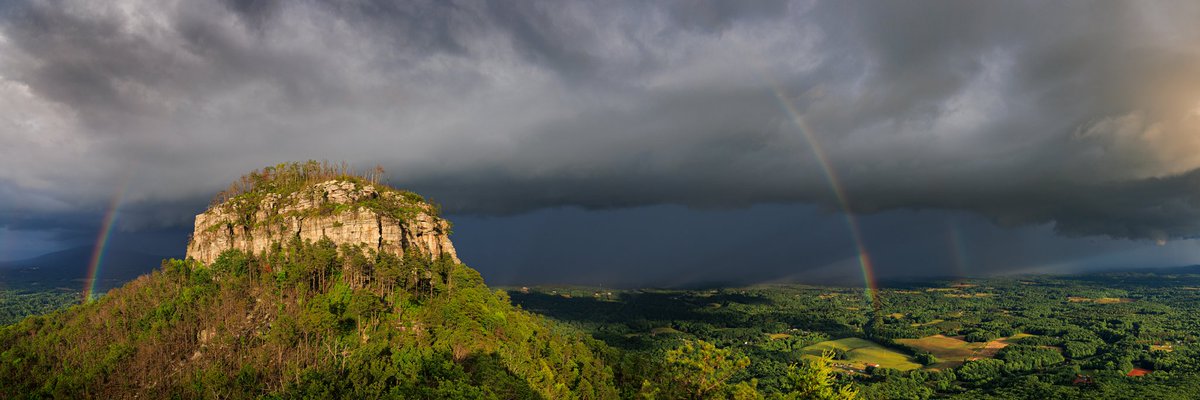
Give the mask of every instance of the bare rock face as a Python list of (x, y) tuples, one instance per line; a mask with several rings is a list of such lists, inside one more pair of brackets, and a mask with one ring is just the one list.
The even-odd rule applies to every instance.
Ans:
[(187, 249), (187, 256), (205, 263), (212, 263), (223, 251), (234, 248), (255, 254), (266, 251), (276, 242), (286, 243), (294, 237), (313, 243), (326, 236), (338, 245), (355, 244), (367, 249), (390, 252), (400, 256), (409, 251), (416, 251), (434, 258), (444, 254), (459, 262), (454, 248), (448, 236), (450, 224), (437, 216), (428, 203), (405, 198), (400, 192), (379, 189), (372, 185), (338, 180), (329, 180), (286, 195), (272, 193), (230, 200), (196, 216), (194, 231)]

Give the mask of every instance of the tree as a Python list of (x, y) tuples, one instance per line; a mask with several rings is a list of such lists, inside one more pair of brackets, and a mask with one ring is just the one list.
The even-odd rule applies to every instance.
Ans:
[(1095, 343), (1089, 342), (1069, 341), (1064, 344), (1064, 354), (1068, 357), (1075, 359), (1086, 357), (1095, 354), (1098, 346)]
[(998, 354), (997, 358), (1005, 362), (1005, 369), (1011, 372), (1028, 371), (1045, 368), (1049, 366), (1063, 362), (1064, 358), (1059, 352), (1053, 349), (1035, 346), (1017, 344), (1006, 347)]
[(958, 369), (957, 374), (960, 379), (970, 382), (986, 382), (999, 377), (1004, 367), (1004, 362), (996, 359), (982, 359), (967, 362)]
[(734, 356), (731, 350), (719, 348), (708, 342), (702, 340), (685, 341), (683, 345), (667, 352), (665, 358), (663, 376), (655, 382), (644, 380), (640, 394), (644, 399), (702, 399), (727, 398), (731, 391), (745, 394), (746, 387), (739, 385), (731, 385), (727, 382), (735, 374), (749, 366), (750, 360), (746, 356)]
[(211, 267), (214, 272), (223, 275), (231, 275), (235, 277), (240, 277), (245, 275), (249, 270), (249, 265), (251, 261), (251, 257), (245, 252), (239, 249), (231, 249), (221, 253), (213, 263)]
[(939, 363), (941, 361), (931, 353), (923, 351), (917, 353), (915, 357), (916, 361), (920, 363), (925, 366), (928, 366)]
[(970, 342), (987, 342), (999, 338), (999, 335), (997, 333), (987, 330), (977, 329), (969, 332), (965, 335), (964, 340)]
[(783, 385), (786, 394), (781, 395), (780, 398), (790, 400), (806, 399), (823, 400), (846, 400), (858, 398), (858, 392), (848, 385), (836, 386), (833, 377), (833, 370), (830, 365), (834, 357), (829, 351), (821, 356), (809, 360), (802, 366), (793, 365), (789, 366)]

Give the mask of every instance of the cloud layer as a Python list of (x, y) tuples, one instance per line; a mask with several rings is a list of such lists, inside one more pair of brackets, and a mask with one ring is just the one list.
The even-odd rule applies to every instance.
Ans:
[(1180, 3), (1108, 2), (1009, 3), (916, 2), (872, 4), (837, 2), (527, 2), (111, 1), (31, 1), (0, 5), (0, 145), (0, 225), (15, 229), (46, 226), (104, 206), (128, 180), (122, 195), (131, 227), (184, 224), (212, 194), (241, 173), (276, 162), (314, 158), (385, 166), (393, 183), (429, 194), (455, 213), (506, 214), (562, 206), (613, 208), (666, 204), (725, 208), (767, 203), (812, 203), (839, 210), (824, 173), (797, 121), (802, 121), (826, 154), (856, 213), (902, 209), (950, 209), (978, 213), (1004, 225), (1052, 224), (1059, 233), (1159, 240), (1198, 236), (1200, 225), (1200, 32), (1200, 6)]
[[(700, 210), (677, 206), (656, 206), (601, 210), (566, 208), (544, 209), (519, 217), (456, 216), (455, 242), (463, 261), (480, 271), (490, 284), (523, 285), (563, 283), (629, 287), (751, 284), (776, 281), (860, 286), (864, 284), (854, 243), (841, 216), (823, 212), (811, 205), (761, 205), (729, 210)], [(1161, 246), (1128, 240), (1097, 238), (1064, 238), (1045, 225), (1003, 229), (979, 216), (962, 212), (926, 211), (887, 211), (859, 218), (876, 277), (883, 281), (931, 277), (957, 277), (1019, 273), (1067, 273), (1085, 270), (1169, 267), (1195, 263), (1197, 240), (1176, 240)]]

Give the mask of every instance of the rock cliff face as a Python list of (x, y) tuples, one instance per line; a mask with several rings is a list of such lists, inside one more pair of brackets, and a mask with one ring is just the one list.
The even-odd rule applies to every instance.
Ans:
[(303, 241), (317, 241), (326, 236), (338, 245), (355, 244), (378, 251), (385, 251), (400, 255), (410, 251), (418, 251), (433, 258), (443, 254), (459, 261), (448, 235), (450, 226), (447, 221), (436, 216), (431, 205), (421, 200), (406, 197), (403, 193), (372, 185), (331, 179), (288, 194), (269, 193), (232, 199), (196, 216), (194, 231), (187, 249), (187, 256), (205, 263), (212, 263), (223, 251), (236, 248), (255, 254), (265, 251), (276, 242), (285, 243), (295, 237)]

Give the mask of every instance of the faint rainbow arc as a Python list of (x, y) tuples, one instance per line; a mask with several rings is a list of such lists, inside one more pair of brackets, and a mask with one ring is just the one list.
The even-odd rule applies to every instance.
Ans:
[(949, 240), (956, 269), (959, 276), (956, 278), (965, 278), (969, 277), (967, 270), (967, 259), (966, 252), (962, 237), (960, 230), (956, 224), (949, 224), (948, 231)]
[(88, 266), (83, 295), (83, 302), (86, 303), (92, 301), (95, 294), (96, 284), (98, 280), (100, 267), (102, 266), (107, 243), (116, 221), (121, 203), (124, 197), (128, 179), (123, 179), (114, 194), (107, 208), (101, 224), (100, 230), (96, 240)]
[(822, 147), (810, 128), (804, 120), (803, 115), (799, 112), (780, 87), (772, 82), (771, 89), (778, 100), (804, 138), (817, 160), (821, 170), (841, 210), (854, 242), (857, 258), (864, 282), (868, 299), (875, 308), (879, 308), (880, 304), (874, 270), (870, 256), (867, 251), (857, 219), (851, 208), (843, 187), (833, 166)]

